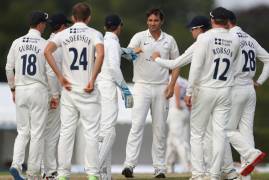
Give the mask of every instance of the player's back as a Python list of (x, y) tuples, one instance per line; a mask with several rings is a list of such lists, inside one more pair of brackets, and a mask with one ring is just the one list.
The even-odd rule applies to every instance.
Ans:
[(239, 47), (239, 43), (238, 39), (231, 35), (227, 29), (221, 28), (214, 28), (199, 36), (198, 38), (199, 44), (197, 48), (202, 48), (202, 52), (200, 49), (200, 53), (194, 53), (195, 58), (201, 59), (201, 55), (204, 59), (203, 67), (200, 78), (199, 85), (205, 87), (212, 87), (216, 88), (232, 86), (234, 78), (233, 73), (233, 69), (232, 67), (238, 52)]
[(74, 25), (68, 28), (63, 31), (56, 34), (52, 40), (58, 47), (62, 47), (63, 58), (62, 67), (63, 76), (69, 80), (72, 86), (72, 89), (80, 89), (78, 90), (84, 89), (87, 85), (91, 78), (94, 66), (95, 54), (95, 45), (99, 43), (103, 43), (102, 34), (94, 29), (89, 27), (83, 23), (75, 23)]
[(12, 61), (16, 62), (15, 63), (15, 86), (23, 86), (35, 83), (40, 83), (46, 86), (47, 84), (46, 69), (45, 65), (46, 63), (44, 55), (44, 49), (47, 42), (41, 37), (40, 32), (34, 29), (30, 29), (28, 34), (19, 38), (14, 41), (12, 45), (8, 56), (8, 60), (7, 64)]
[(230, 30), (230, 33), (238, 37), (238, 38), (240, 42), (240, 50), (237, 57), (237, 62), (238, 60), (237, 66), (235, 72), (235, 85), (249, 85), (253, 84), (253, 80), (252, 80), (255, 75), (256, 69), (256, 53), (257, 44), (256, 40), (246, 33), (240, 28), (240, 27), (236, 26)]

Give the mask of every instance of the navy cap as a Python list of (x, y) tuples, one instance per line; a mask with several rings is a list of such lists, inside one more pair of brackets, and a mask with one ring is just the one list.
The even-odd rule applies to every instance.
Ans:
[(234, 14), (235, 13), (229, 10), (227, 10), (228, 20), (235, 22), (236, 22), (236, 15)]
[(53, 28), (55, 28), (55, 27), (67, 24), (70, 24), (71, 22), (72, 21), (68, 20), (66, 16), (62, 13), (59, 13), (52, 15), (48, 20), (49, 25)]
[(120, 25), (122, 25), (122, 21), (120, 17), (116, 14), (110, 14), (112, 15), (108, 15), (105, 19), (105, 27), (109, 28), (114, 26), (116, 27)]
[(222, 7), (217, 7), (219, 8), (216, 8), (210, 12), (210, 17), (213, 19), (224, 20), (228, 20), (228, 10)]
[(193, 29), (197, 28), (201, 28), (208, 29), (211, 27), (210, 22), (208, 18), (204, 16), (195, 16), (189, 23), (187, 26), (187, 28)]
[(44, 12), (38, 11), (33, 11), (30, 15), (30, 25), (37, 25), (42, 22), (47, 22), (48, 18), (48, 14)]

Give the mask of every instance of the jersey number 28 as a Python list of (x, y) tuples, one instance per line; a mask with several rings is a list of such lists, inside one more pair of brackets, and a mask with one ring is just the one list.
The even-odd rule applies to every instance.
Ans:
[(244, 50), (242, 50), (242, 54), (244, 55), (245, 59), (245, 63), (243, 67), (242, 72), (249, 72), (251, 69), (251, 71), (255, 71), (256, 68), (255, 53), (253, 50), (249, 50), (248, 52)]

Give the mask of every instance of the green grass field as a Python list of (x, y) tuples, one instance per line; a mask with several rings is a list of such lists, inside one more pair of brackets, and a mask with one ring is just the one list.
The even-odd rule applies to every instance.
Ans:
[[(190, 174), (167, 174), (167, 176), (166, 180), (188, 180), (190, 176)], [(146, 180), (155, 179), (152, 174), (135, 174), (135, 178), (131, 178), (130, 180)], [(252, 178), (252, 180), (269, 180), (269, 173), (253, 173)], [(74, 174), (71, 176), (71, 180), (87, 180), (86, 175), (80, 174)], [(12, 177), (7, 174), (9, 173), (0, 173), (0, 180), (12, 180)], [(113, 180), (127, 180), (122, 175), (118, 174), (113, 174)]]

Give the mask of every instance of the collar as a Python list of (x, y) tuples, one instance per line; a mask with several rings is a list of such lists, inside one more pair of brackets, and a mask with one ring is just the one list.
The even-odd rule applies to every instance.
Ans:
[(229, 30), (221, 27), (217, 28), (212, 28), (212, 31), (217, 32), (229, 32)]
[(118, 37), (115, 33), (111, 32), (106, 32), (105, 35), (104, 39), (105, 38), (109, 38), (113, 39), (117, 41), (119, 41)]
[(74, 26), (88, 26), (83, 22), (77, 22), (72, 25)]
[[(162, 30), (161, 29), (161, 33), (157, 41), (158, 41), (164, 38), (164, 34)], [(152, 35), (149, 30), (149, 28), (146, 32), (147, 36), (153, 38), (154, 39)]]
[(57, 34), (55, 33), (51, 33), (49, 39), (55, 38), (53, 37)]
[(30, 28), (30, 31), (29, 29), (28, 34), (36, 35), (41, 37), (41, 35), (40, 31), (36, 30), (37, 29)]
[(235, 32), (242, 31), (242, 30), (239, 26), (235, 26), (229, 30), (231, 32)]

